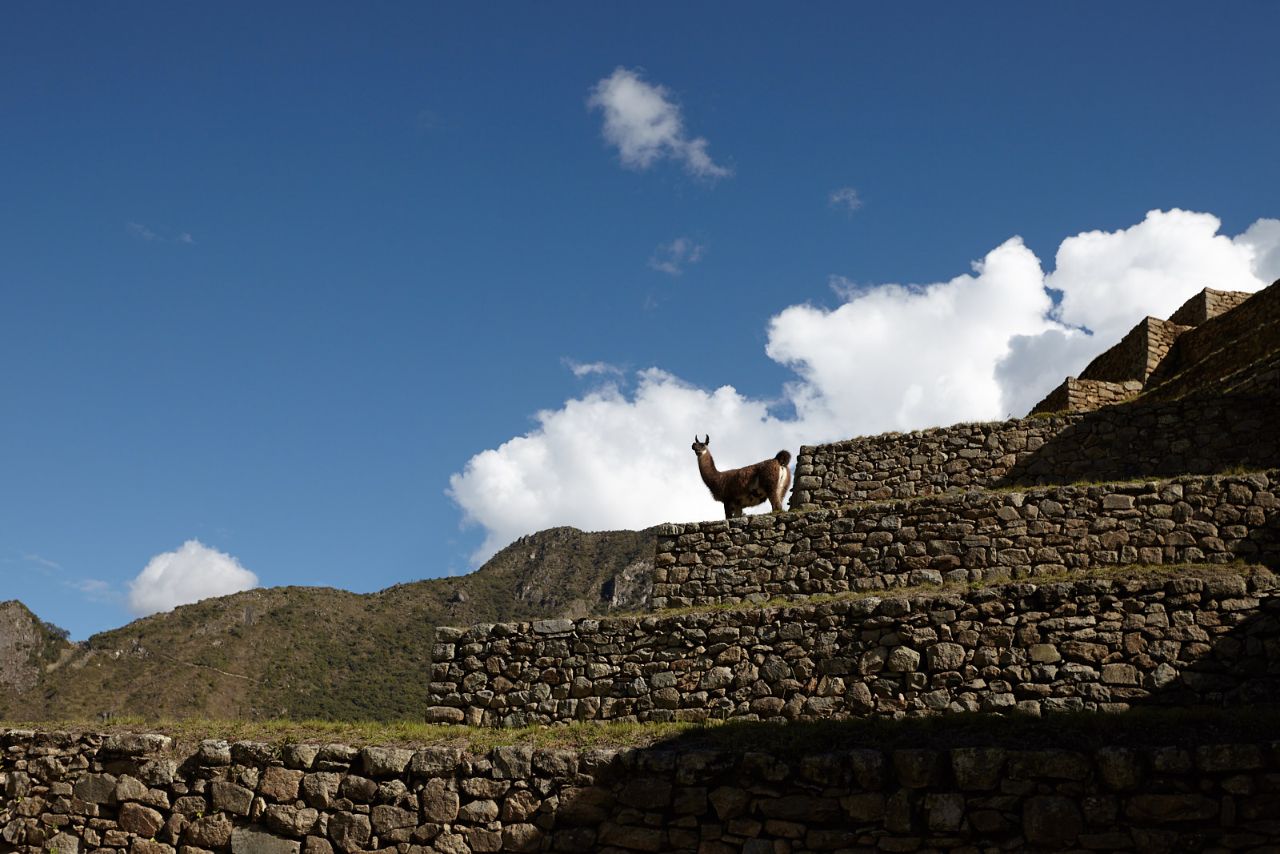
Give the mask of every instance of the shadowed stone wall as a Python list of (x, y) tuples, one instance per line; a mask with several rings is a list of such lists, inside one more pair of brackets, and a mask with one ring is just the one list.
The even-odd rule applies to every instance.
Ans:
[(827, 445), (801, 447), (797, 463), (791, 510), (835, 507), (852, 502), (1014, 486), (1215, 473), (1240, 468), (1280, 467), (1280, 389), (1273, 369), (1270, 384), (1251, 385), (1252, 394), (1158, 402), (1139, 401), (1092, 412), (1053, 415), (859, 438)]
[(1233, 309), (1254, 296), (1251, 292), (1223, 291), (1206, 288), (1189, 299), (1173, 314), (1169, 318), (1170, 322), (1185, 326), (1198, 326), (1210, 319)]
[(1181, 335), (1188, 331), (1190, 327), (1153, 317), (1147, 317), (1141, 321), (1118, 343), (1091, 361), (1079, 375), (1080, 379), (1119, 382), (1134, 380), (1144, 382), (1157, 368)]
[(448, 746), (419, 749), (205, 742), (192, 754), (174, 753), (162, 737), (0, 731), (0, 851), (28, 854), (201, 854), (301, 854), (523, 852), (660, 852), (776, 854), (845, 850), (916, 851), (1123, 849), (1178, 851), (1210, 848), (1267, 850), (1279, 844), (1280, 753), (1274, 744), (1243, 740), (1141, 747), (1115, 743), (1079, 750), (978, 745), (951, 748), (843, 749), (786, 756), (706, 748), (544, 750), (512, 745), (473, 755)]

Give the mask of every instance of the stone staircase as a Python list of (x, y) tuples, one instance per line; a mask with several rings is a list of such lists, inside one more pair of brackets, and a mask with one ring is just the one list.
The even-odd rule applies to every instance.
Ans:
[[(1032, 414), (1052, 412), (1086, 412), (1129, 400), (1143, 393), (1159, 389), (1192, 365), (1198, 369), (1162, 391), (1162, 397), (1179, 396), (1197, 388), (1202, 388), (1269, 352), (1277, 350), (1276, 330), (1272, 327), (1280, 316), (1280, 281), (1256, 294), (1202, 289), (1165, 320), (1152, 317), (1143, 318), (1121, 341), (1097, 357), (1076, 377), (1069, 377), (1032, 409)], [(1248, 338), (1255, 347), (1240, 346), (1243, 338)]]

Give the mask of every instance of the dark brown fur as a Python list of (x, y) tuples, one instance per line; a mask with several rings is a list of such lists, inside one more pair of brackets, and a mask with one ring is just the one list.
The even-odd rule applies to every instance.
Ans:
[(716, 469), (714, 461), (708, 449), (709, 435), (700, 441), (696, 436), (692, 448), (698, 459), (699, 470), (703, 480), (714, 498), (724, 504), (726, 519), (742, 515), (744, 509), (769, 500), (773, 512), (782, 511), (782, 500), (790, 484), (791, 476), (788, 467), (791, 457), (788, 451), (782, 450), (773, 458), (741, 468), (721, 472)]

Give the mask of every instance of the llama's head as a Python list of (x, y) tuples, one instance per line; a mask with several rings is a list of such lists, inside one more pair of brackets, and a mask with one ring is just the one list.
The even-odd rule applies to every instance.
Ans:
[(695, 439), (691, 446), (696, 456), (700, 457), (708, 451), (709, 441), (709, 433), (704, 439), (699, 440), (695, 433)]

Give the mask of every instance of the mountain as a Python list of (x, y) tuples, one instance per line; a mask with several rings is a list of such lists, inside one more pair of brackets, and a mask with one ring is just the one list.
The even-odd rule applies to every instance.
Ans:
[(38, 680), (39, 674), (45, 667), (55, 664), (74, 648), (67, 640), (65, 632), (42, 621), (22, 603), (16, 600), (0, 602), (0, 690), (11, 692), (30, 690)]
[(655, 539), (652, 531), (585, 532), (563, 526), (518, 539), (470, 575), (400, 584), (370, 595), (319, 587), (262, 588), (183, 606), (71, 644), (17, 602), (0, 603), (0, 689), (0, 719), (31, 721), (136, 715), (162, 717), (377, 719), (419, 719), (425, 705), (433, 627), (561, 616), (571, 617), (643, 608), (648, 599)]

